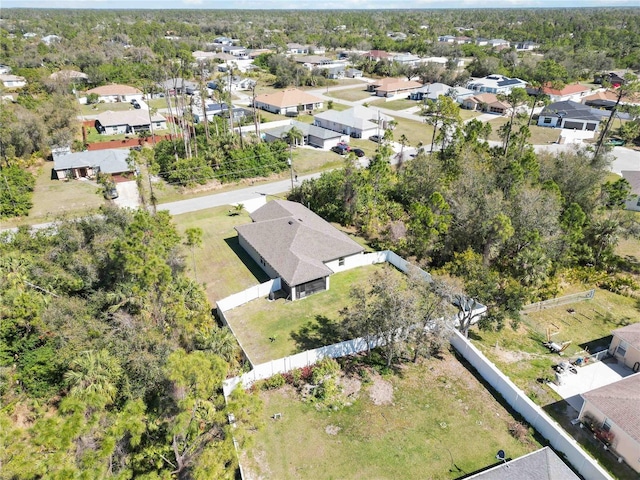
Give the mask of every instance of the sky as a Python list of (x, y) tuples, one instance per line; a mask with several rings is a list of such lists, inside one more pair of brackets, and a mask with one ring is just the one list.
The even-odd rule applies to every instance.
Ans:
[(315, 0), (0, 0), (1, 8), (71, 8), (94, 9), (294, 9), (298, 10), (313, 9), (399, 9), (462, 8), (522, 8), (609, 7), (615, 6), (640, 7), (640, 0), (502, 0), (498, 3), (485, 0), (326, 0), (322, 2)]

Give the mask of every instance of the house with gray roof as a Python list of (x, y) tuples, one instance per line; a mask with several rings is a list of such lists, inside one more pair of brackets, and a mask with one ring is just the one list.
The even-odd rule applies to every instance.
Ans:
[(509, 95), (514, 88), (526, 88), (527, 84), (525, 81), (518, 78), (511, 78), (501, 75), (494, 74), (481, 78), (472, 80), (467, 84), (467, 88), (474, 91), (476, 93), (487, 93), (502, 94)]
[(628, 464), (634, 470), (640, 474), (640, 373), (636, 373), (621, 380), (582, 394), (584, 402), (579, 415), (580, 420), (595, 429), (603, 438), (605, 433), (609, 444), (607, 448), (622, 461)]
[(553, 103), (545, 107), (540, 114), (538, 120), (537, 125), (546, 127), (571, 129), (597, 132), (599, 124), (602, 119), (608, 112), (603, 110), (601, 111), (577, 102), (567, 100)]
[(156, 129), (167, 129), (166, 119), (162, 115), (156, 114), (150, 114), (148, 110), (139, 109), (128, 111), (107, 111), (100, 114), (96, 117), (95, 123), (95, 127), (98, 132), (105, 135), (109, 135), (133, 133), (144, 131), (152, 131)]
[(128, 160), (130, 152), (129, 149), (111, 149), (70, 153), (68, 149), (60, 149), (53, 152), (54, 165), (53, 169), (60, 180), (64, 179), (93, 178), (99, 173), (114, 175), (129, 173), (134, 171)]
[(380, 134), (380, 131), (385, 129), (386, 123), (392, 120), (392, 118), (381, 114), (377, 111), (360, 106), (341, 111), (333, 110), (328, 110), (315, 115), (313, 124), (320, 127), (342, 133), (355, 138), (367, 138), (372, 135)]
[(271, 142), (282, 139), (286, 133), (294, 127), (301, 131), (303, 136), (301, 145), (308, 145), (327, 150), (334, 146), (339, 142), (348, 140), (348, 136), (341, 133), (314, 125), (292, 120), (289, 125), (286, 125), (263, 131), (264, 141)]
[(580, 480), (580, 477), (570, 469), (550, 447), (545, 447), (541, 449), (510, 461), (501, 462), (497, 465), (478, 473), (463, 477), (467, 480)]
[(283, 200), (273, 200), (251, 214), (252, 223), (235, 227), (238, 234), (239, 243), (270, 277), (281, 279), (281, 288), (289, 300), (298, 300), (317, 292), (330, 289), (330, 274), (356, 266), (364, 251), (362, 247), (316, 214), (299, 203)]
[(463, 100), (474, 95), (474, 91), (461, 87), (454, 87), (441, 83), (433, 83), (431, 84), (427, 84), (410, 94), (410, 99), (412, 100), (423, 101), (428, 99), (433, 101), (437, 100), (439, 96), (449, 96), (459, 103), (463, 103)]

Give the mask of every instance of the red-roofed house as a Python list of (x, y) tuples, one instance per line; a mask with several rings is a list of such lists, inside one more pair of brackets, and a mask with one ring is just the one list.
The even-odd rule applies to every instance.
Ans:
[(371, 50), (363, 55), (364, 57), (374, 61), (385, 60), (392, 60), (393, 56), (393, 55), (385, 51), (379, 50)]
[(87, 96), (88, 95), (96, 93), (99, 97), (99, 101), (107, 103), (120, 102), (129, 102), (132, 100), (142, 100), (143, 94), (139, 89), (126, 85), (114, 84), (97, 87), (86, 91)]
[(297, 89), (292, 89), (270, 94), (263, 94), (255, 97), (255, 107), (274, 113), (285, 115), (288, 113), (296, 113), (304, 111), (311, 111), (323, 108), (323, 100), (320, 98)]
[(393, 98), (401, 96), (407, 96), (409, 95), (423, 86), (421, 83), (413, 81), (408, 81), (404, 79), (392, 78), (384, 78), (368, 85), (368, 91), (375, 91), (376, 95), (380, 97)]
[(617, 455), (620, 460), (625, 462), (635, 471), (640, 473), (640, 374), (634, 374), (616, 382), (582, 394), (584, 402), (579, 415), (579, 419), (599, 432), (600, 437), (608, 440), (610, 450)]
[(582, 98), (591, 93), (591, 88), (587, 86), (575, 83), (577, 84), (570, 84), (565, 86), (561, 89), (552, 88), (550, 85), (544, 86), (542, 92), (550, 97), (551, 102), (565, 101), (568, 100), (580, 102)]

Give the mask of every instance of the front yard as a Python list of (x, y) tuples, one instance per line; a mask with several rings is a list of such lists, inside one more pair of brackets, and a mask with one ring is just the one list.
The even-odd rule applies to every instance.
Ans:
[[(417, 364), (403, 365), (396, 374), (382, 376), (373, 372), (369, 380), (356, 377), (343, 384), (350, 393), (351, 405), (337, 411), (318, 411), (313, 403), (305, 403), (294, 389), (288, 386), (276, 390), (259, 393), (264, 403), (264, 428), (256, 433), (252, 448), (241, 456), (245, 478), (310, 479), (390, 479), (421, 478), (434, 480), (459, 478), (496, 462), (495, 455), (498, 450), (503, 449), (509, 458), (515, 458), (540, 448), (541, 444), (525, 430), (518, 441), (508, 430), (518, 425), (511, 414), (462, 363), (449, 352), (444, 352), (441, 359), (432, 358)], [(281, 419), (270, 418), (276, 413), (281, 413)]]
[(362, 100), (368, 98), (374, 99), (371, 92), (365, 90), (366, 85), (361, 85), (359, 88), (331, 91), (325, 94), (330, 97), (351, 102)]
[[(370, 275), (384, 267), (380, 265), (372, 265), (353, 269), (330, 276), (330, 289), (310, 296), (305, 299), (291, 302), (280, 299), (273, 301), (261, 298), (225, 313), (228, 320), (251, 362), (255, 365), (266, 361), (280, 358), (310, 349), (332, 344), (344, 340), (339, 333), (340, 316), (339, 311), (350, 303), (349, 293), (352, 286), (358, 284), (365, 284)], [(397, 275), (403, 275), (398, 270)]]
[[(556, 142), (562, 132), (562, 129), (557, 129), (544, 127), (540, 127), (536, 125), (530, 125), (531, 137), (528, 142), (534, 145), (543, 145)], [(496, 118), (491, 120), (488, 122), (492, 128), (492, 132), (488, 140), (500, 141), (502, 140), (498, 134), (498, 129), (509, 121), (508, 117), (496, 116)]]

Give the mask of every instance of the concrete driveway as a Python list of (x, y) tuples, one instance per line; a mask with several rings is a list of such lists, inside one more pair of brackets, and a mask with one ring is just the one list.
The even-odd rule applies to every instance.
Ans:
[(130, 208), (134, 209), (138, 208), (140, 204), (138, 187), (135, 181), (125, 181), (121, 182), (117, 182), (116, 186), (119, 196), (112, 201), (120, 207)]

